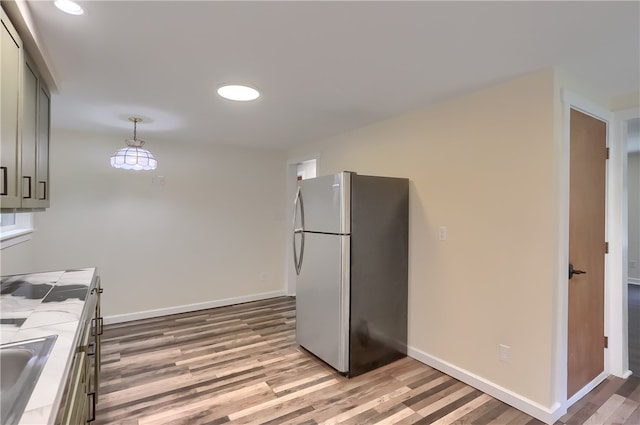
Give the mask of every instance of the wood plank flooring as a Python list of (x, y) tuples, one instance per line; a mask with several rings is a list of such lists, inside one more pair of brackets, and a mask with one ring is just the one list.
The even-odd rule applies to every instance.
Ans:
[[(104, 333), (101, 393), (97, 410), (97, 423), (125, 425), (276, 424), (416, 424), (535, 425), (541, 422), (445, 374), (410, 358), (406, 358), (352, 379), (346, 379), (295, 344), (295, 300), (287, 296), (257, 302), (107, 326)], [(604, 424), (640, 425), (640, 378), (633, 377), (627, 380), (609, 378), (569, 410), (557, 425)]]

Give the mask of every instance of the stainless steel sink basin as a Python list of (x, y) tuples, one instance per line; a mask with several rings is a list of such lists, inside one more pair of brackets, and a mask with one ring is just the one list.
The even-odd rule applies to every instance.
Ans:
[(21, 341), (0, 345), (0, 423), (8, 425), (15, 424), (19, 421), (55, 342), (57, 335), (52, 335), (46, 337)]

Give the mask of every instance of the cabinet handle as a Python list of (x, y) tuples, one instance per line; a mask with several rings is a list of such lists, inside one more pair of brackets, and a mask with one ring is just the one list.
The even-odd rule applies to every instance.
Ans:
[[(27, 179), (28, 181), (28, 194), (27, 196), (23, 196), (23, 199), (29, 199), (32, 197), (31, 184), (31, 176), (23, 176), (23, 179)], [(23, 187), (24, 189), (24, 186)]]
[(93, 342), (89, 344), (87, 351), (87, 355), (90, 356), (94, 356), (96, 353), (96, 344), (97, 343)]
[(100, 276), (95, 276), (94, 281), (96, 282), (94, 288), (93, 288), (91, 293), (93, 294), (94, 293), (102, 294), (103, 292), (103, 288), (101, 287), (101, 283)]
[(43, 196), (38, 200), (46, 200), (47, 198), (47, 182), (45, 181), (40, 181), (39, 183), (43, 185)]
[(2, 173), (2, 180), (3, 178), (2, 186), (2, 190), (0, 193), (0, 195), (6, 196), (8, 194), (7, 191), (8, 182), (7, 181), (7, 167), (3, 166), (0, 169)]
[(92, 398), (91, 407), (91, 416), (87, 419), (87, 423), (93, 422), (95, 421), (96, 411), (96, 395), (95, 391), (87, 394), (87, 396)]
[(96, 336), (103, 335), (103, 317), (99, 317), (92, 319), (92, 324), (91, 328), (92, 336)]

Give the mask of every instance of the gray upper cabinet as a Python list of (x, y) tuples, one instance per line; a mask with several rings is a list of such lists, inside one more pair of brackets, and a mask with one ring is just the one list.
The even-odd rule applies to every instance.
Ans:
[(0, 77), (1, 82), (0, 91), (1, 102), (0, 111), (0, 207), (5, 208), (21, 208), (21, 192), (19, 184), (20, 178), (20, 121), (20, 95), (22, 60), (22, 44), (13, 26), (3, 11), (1, 16), (2, 26), (1, 40)]
[(1, 58), (2, 62), (1, 87), (2, 106), (1, 113), (1, 157), (2, 167), (0, 175), (0, 205), (3, 211), (37, 210), (47, 208), (49, 204), (50, 189), (49, 178), (50, 95), (35, 66), (23, 50), (19, 36), (2, 10), (2, 45)]
[(37, 160), (36, 165), (37, 186), (36, 191), (37, 208), (45, 208), (49, 207), (49, 197), (50, 193), (49, 186), (49, 150), (50, 128), (50, 95), (46, 87), (42, 83), (39, 85), (38, 118), (38, 129), (36, 153)]
[(27, 58), (24, 68), (23, 91), (23, 107), (21, 147), (22, 207), (27, 208), (45, 208), (49, 206), (48, 176), (49, 172), (48, 160), (49, 140), (49, 121), (50, 97), (31, 61)]
[(37, 74), (27, 61), (24, 66), (23, 81), (22, 109), (23, 113), (22, 119), (21, 154), (21, 169), (22, 183), (21, 181), (22, 206), (26, 207), (31, 206), (34, 199), (35, 185), (37, 124), (38, 110), (37, 106), (38, 96), (38, 79)]

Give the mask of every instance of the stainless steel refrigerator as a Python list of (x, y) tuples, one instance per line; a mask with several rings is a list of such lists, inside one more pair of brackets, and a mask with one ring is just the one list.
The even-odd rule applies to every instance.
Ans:
[(300, 181), (295, 201), (293, 245), (294, 264), (297, 275), (296, 287), (297, 341), (304, 348), (346, 376), (355, 376), (406, 356), (408, 285), (408, 209), (409, 188), (408, 179), (359, 175), (350, 171)]

